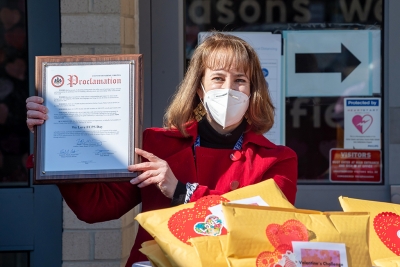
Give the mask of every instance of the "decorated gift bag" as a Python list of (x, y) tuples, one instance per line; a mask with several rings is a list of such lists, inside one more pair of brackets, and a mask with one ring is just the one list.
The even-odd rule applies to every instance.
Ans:
[(396, 204), (363, 200), (344, 197), (339, 197), (340, 203), (344, 211), (361, 211), (370, 212), (370, 252), (371, 260), (374, 261), (378, 259), (391, 258), (389, 257), (400, 256), (400, 214), (400, 205)]
[(157, 210), (141, 213), (135, 218), (145, 230), (151, 234), (169, 260), (172, 266), (188, 266), (188, 262), (193, 267), (200, 267), (201, 263), (196, 251), (189, 241), (190, 238), (205, 236), (214, 236), (225, 235), (227, 232), (218, 216), (213, 215), (209, 209), (210, 207), (226, 202), (257, 196), (261, 197), (269, 206), (274, 206), (291, 208), (293, 206), (285, 197), (273, 180), (269, 179), (260, 183), (235, 190), (228, 193), (222, 196), (213, 195), (204, 197), (193, 203), (190, 203), (166, 209)]
[(152, 240), (151, 241), (147, 241), (141, 244), (142, 248), (138, 250), (141, 251), (148, 258), (151, 263), (153, 267), (171, 267), (170, 263), (160, 248), (156, 241)]
[(202, 267), (228, 267), (228, 265), (225, 254), (226, 249), (227, 245), (227, 235), (222, 235), (220, 236), (207, 236), (191, 238), (190, 242), (195, 249), (199, 258)]
[(224, 203), (222, 207), (228, 230), (228, 243), (226, 254), (230, 267), (268, 267), (283, 266), (288, 267), (305, 266), (309, 267), (314, 266), (368, 267), (372, 266), (369, 256), (368, 245), (368, 234), (369, 214), (356, 212), (322, 212), (306, 210), (251, 206), (238, 204)]

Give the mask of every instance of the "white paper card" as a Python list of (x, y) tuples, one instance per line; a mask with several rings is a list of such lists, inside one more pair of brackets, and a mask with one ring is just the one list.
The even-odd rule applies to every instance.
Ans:
[[(101, 65), (82, 65), (48, 66), (46, 70), (46, 95), (45, 104), (48, 109), (49, 118), (44, 127), (45, 144), (44, 155), (45, 171), (101, 170), (106, 169), (127, 170), (129, 156), (127, 147), (129, 143), (129, 132), (125, 123), (128, 119), (129, 113), (129, 98), (130, 64)], [(60, 84), (53, 84), (56, 80)]]
[(339, 267), (348, 267), (348, 263), (347, 259), (346, 248), (344, 243), (338, 243), (316, 242), (301, 242), (293, 241), (292, 244), (293, 248), (293, 252), (295, 256), (296, 260), (296, 267), (320, 266)]
[[(252, 197), (244, 199), (237, 200), (229, 202), (229, 203), (244, 204), (248, 205), (265, 206), (270, 206), (259, 196), (254, 196), (256, 197)], [(208, 208), (212, 214), (220, 218), (222, 222), (222, 224), (226, 229), (226, 226), (224, 216), (222, 210), (222, 206), (220, 203), (219, 205), (213, 206)]]

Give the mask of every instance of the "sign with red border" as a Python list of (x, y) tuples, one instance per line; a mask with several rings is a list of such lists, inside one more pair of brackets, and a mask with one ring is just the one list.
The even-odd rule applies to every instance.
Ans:
[(382, 181), (381, 151), (379, 150), (350, 149), (330, 149), (330, 182), (339, 182), (368, 183), (378, 183)]

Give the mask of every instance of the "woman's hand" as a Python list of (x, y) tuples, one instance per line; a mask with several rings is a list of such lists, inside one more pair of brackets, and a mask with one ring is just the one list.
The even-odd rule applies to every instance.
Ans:
[(169, 166), (167, 162), (148, 152), (138, 148), (135, 148), (135, 153), (149, 160), (149, 162), (145, 162), (128, 166), (128, 171), (142, 171), (143, 173), (138, 176), (130, 181), (133, 184), (137, 184), (140, 189), (151, 184), (155, 184), (165, 196), (172, 199), (174, 193), (177, 185), (178, 181)]
[(48, 109), (44, 106), (42, 105), (43, 101), (43, 98), (36, 96), (32, 96), (26, 99), (27, 116), (27, 118), (26, 122), (29, 129), (33, 134), (34, 130), (34, 126), (41, 125), (45, 122), (44, 121), (48, 119), (48, 114), (47, 116)]

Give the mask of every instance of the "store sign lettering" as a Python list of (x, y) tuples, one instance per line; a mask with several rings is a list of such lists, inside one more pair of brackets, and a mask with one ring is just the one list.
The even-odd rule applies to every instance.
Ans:
[[(306, 118), (312, 115), (313, 121), (313, 128), (321, 128), (321, 120), (323, 119), (326, 124), (327, 125), (332, 128), (337, 128), (337, 122), (332, 118), (332, 114), (334, 111), (336, 103), (330, 104), (323, 112), (321, 109), (320, 98), (297, 98), (294, 102), (292, 107), (289, 112), (292, 117), (292, 128), (301, 128), (301, 118)], [(308, 114), (308, 111), (306, 107), (312, 105), (312, 114)]]
[[(188, 2), (188, 18), (195, 24), (200, 25), (217, 23), (224, 24), (231, 24), (240, 20), (247, 24), (258, 23), (289, 22), (304, 23), (311, 22), (312, 16), (311, 7), (321, 3), (313, 3), (313, 0), (295, 0), (291, 1), (275, 0), (245, 0), (241, 1), (227, 0), (194, 0)], [(382, 20), (382, 0), (336, 0), (341, 12), (344, 22), (366, 22), (370, 16), (381, 23)]]

